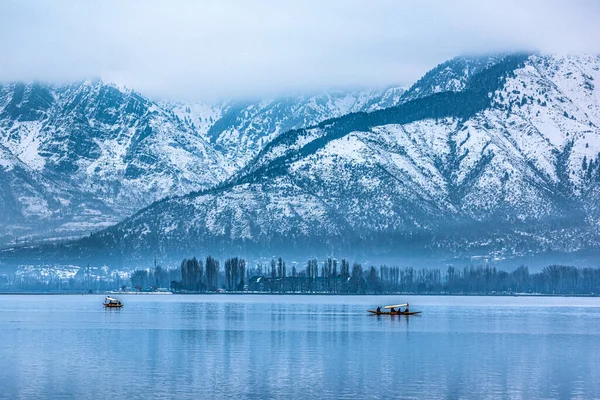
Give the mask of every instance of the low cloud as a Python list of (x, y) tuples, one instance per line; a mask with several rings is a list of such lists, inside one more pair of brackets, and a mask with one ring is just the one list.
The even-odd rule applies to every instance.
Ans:
[(390, 84), (409, 85), (435, 64), (459, 54), (525, 50), (552, 52), (600, 52), (600, 23), (600, 3), (592, 1), (436, 1), (432, 0), (412, 1), (275, 1), (110, 1), (9, 1), (0, 2), (0, 81), (26, 80), (69, 81), (95, 77), (124, 84), (151, 96), (193, 100), (266, 95), (333, 88), (382, 86)]

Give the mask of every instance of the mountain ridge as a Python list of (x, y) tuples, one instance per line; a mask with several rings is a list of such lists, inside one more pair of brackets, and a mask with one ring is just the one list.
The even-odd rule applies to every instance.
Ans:
[[(600, 60), (597, 56), (568, 56), (518, 54), (495, 56), (455, 90), (437, 91), (420, 90), (428, 94), (380, 111), (353, 114), (282, 134), (265, 146), (252, 161), (231, 178), (211, 189), (160, 201), (115, 226), (67, 246), (66, 252), (75, 258), (80, 251), (91, 253), (110, 251), (112, 258), (143, 259), (145, 253), (176, 257), (183, 252), (242, 253), (303, 252), (312, 247), (316, 253), (362, 252), (374, 255), (390, 255), (402, 249), (411, 254), (433, 252), (503, 258), (553, 252), (574, 252), (598, 248), (598, 188), (600, 157), (598, 92), (593, 82), (599, 78)], [(438, 74), (425, 75), (419, 86), (443, 87)], [(468, 64), (459, 59), (448, 61), (457, 63), (456, 71)], [(437, 70), (446, 73), (448, 64)]]
[[(246, 119), (247, 109), (240, 108), (235, 116), (239, 137), (231, 139), (231, 132), (223, 132), (221, 136), (228, 138), (229, 149), (223, 148), (221, 139), (207, 135), (209, 129), (219, 124), (223, 110), (231, 110), (232, 104), (194, 104), (155, 102), (130, 89), (98, 80), (88, 80), (70, 84), (14, 83), (0, 86), (0, 143), (4, 148), (4, 163), (8, 165), (8, 158), (20, 159), (24, 173), (32, 183), (43, 175), (47, 189), (22, 191), (16, 186), (4, 186), (2, 196), (5, 202), (0, 218), (15, 219), (5, 230), (4, 242), (30, 240), (47, 236), (56, 238), (78, 236), (115, 223), (156, 200), (169, 196), (212, 186), (226, 179), (271, 137), (278, 134), (279, 125), (285, 122), (290, 107), (299, 109), (295, 117), (300, 124), (304, 119), (318, 121), (327, 112), (345, 113), (348, 99), (356, 98), (355, 104), (373, 107), (380, 101), (389, 101), (383, 96), (403, 89), (372, 90), (367, 92), (345, 92), (327, 93), (286, 100), (291, 105), (279, 114), (272, 111), (282, 100), (264, 100), (249, 102), (245, 108), (260, 110)], [(253, 118), (270, 111), (270, 120), (261, 122), (267, 133), (262, 137), (255, 131), (250, 141), (241, 127), (258, 124)], [(310, 107), (318, 98), (327, 105), (325, 111)], [(39, 204), (38, 209), (26, 209), (22, 204)], [(12, 170), (4, 169), (3, 173), (8, 176)], [(5, 181), (17, 178), (6, 176)], [(230, 149), (239, 149), (236, 154)]]

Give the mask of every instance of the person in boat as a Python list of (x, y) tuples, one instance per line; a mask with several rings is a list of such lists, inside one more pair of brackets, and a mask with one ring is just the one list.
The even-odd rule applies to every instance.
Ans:
[(377, 307), (376, 311), (377, 313), (381, 313), (381, 307), (379, 307), (381, 306)]
[(409, 307), (408, 302), (406, 305), (406, 309), (403, 311), (406, 313), (410, 312), (409, 311)]
[(395, 308), (392, 307), (390, 310), (390, 313), (395, 313), (396, 312)]

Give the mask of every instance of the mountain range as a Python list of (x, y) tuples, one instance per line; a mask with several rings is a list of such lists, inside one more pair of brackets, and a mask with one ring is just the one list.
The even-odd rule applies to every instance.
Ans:
[(96, 79), (67, 85), (13, 83), (0, 87), (0, 220), (4, 228), (0, 236), (0, 244), (44, 238), (77, 237), (116, 223), (143, 207), (162, 198), (214, 186), (229, 177), (257, 153), (263, 145), (283, 131), (317, 123), (332, 116), (340, 116), (350, 112), (380, 109), (398, 103), (402, 88), (347, 92), (335, 91), (319, 94), (266, 100), (225, 102), (210, 104), (153, 101), (129, 89)]
[[(208, 174), (185, 180), (166, 161), (159, 174), (143, 150), (128, 160), (138, 169), (131, 182), (143, 182), (153, 189), (164, 175), (173, 177), (159, 194), (142, 198), (153, 203), (115, 225), (66, 244), (8, 249), (2, 257), (48, 257), (61, 260), (88, 259), (117, 264), (148, 261), (152, 257), (176, 259), (188, 254), (249, 255), (258, 258), (281, 254), (304, 257), (331, 254), (368, 258), (429, 257), (485, 257), (497, 260), (539, 254), (593, 252), (599, 248), (600, 196), (600, 96), (596, 84), (600, 78), (600, 57), (593, 55), (503, 54), (477, 57), (458, 57), (433, 68), (405, 92), (398, 88), (372, 92), (349, 93), (237, 105), (227, 104), (217, 106), (151, 103), (153, 132), (186, 132), (177, 143), (193, 143), (195, 147), (184, 147), (191, 158), (201, 149)], [(19, 188), (32, 167), (19, 156), (19, 147), (3, 141), (4, 163), (10, 165), (12, 187)], [(54, 195), (52, 181), (63, 175), (43, 174), (31, 190)], [(134, 188), (117, 190), (129, 204), (140, 192)], [(40, 134), (20, 134), (20, 143), (39, 140)], [(114, 112), (115, 123), (141, 123)], [(74, 147), (89, 162), (89, 144)], [(43, 168), (55, 167), (58, 157), (49, 157)], [(156, 146), (164, 145), (164, 135), (148, 141)], [(131, 184), (126, 174), (119, 182), (120, 188)], [(30, 111), (26, 114), (39, 120), (41, 114)], [(19, 132), (33, 132), (34, 128), (20, 128)], [(80, 179), (65, 180), (75, 186)], [(91, 126), (110, 126), (94, 121)], [(82, 191), (90, 196), (97, 192)]]

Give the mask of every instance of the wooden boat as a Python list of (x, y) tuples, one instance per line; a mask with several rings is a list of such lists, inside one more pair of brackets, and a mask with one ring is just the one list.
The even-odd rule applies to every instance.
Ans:
[(382, 311), (378, 312), (375, 310), (366, 310), (370, 313), (377, 315), (414, 315), (419, 314), (422, 312), (420, 311), (398, 312), (386, 312)]
[(123, 305), (120, 301), (120, 300), (107, 296), (103, 304), (105, 308), (119, 308), (123, 306)]
[[(406, 316), (420, 314), (421, 312), (419, 311), (400, 311), (401, 306), (402, 307), (406, 307), (407, 310), (408, 310), (408, 303), (402, 303), (404, 304), (391, 305), (385, 306), (384, 309), (391, 309), (395, 311), (386, 311), (370, 310), (366, 310), (369, 312), (376, 315), (408, 315)], [(397, 311), (394, 309), (398, 308), (398, 310)]]

